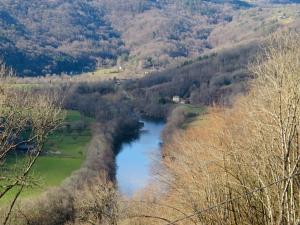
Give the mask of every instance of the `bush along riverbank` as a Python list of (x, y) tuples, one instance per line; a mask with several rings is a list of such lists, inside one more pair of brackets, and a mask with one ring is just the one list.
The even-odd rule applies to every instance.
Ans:
[(78, 205), (76, 197), (87, 187), (91, 187), (95, 185), (95, 183), (99, 183), (104, 187), (111, 187), (114, 191), (115, 174), (116, 172), (115, 157), (118, 151), (120, 143), (138, 135), (141, 125), (137, 119), (134, 117), (130, 120), (121, 120), (117, 119), (109, 121), (109, 123), (105, 123), (95, 122), (92, 126), (92, 138), (86, 153), (86, 159), (81, 168), (73, 173), (70, 177), (65, 180), (61, 186), (49, 190), (33, 200), (26, 200), (22, 201), (14, 212), (14, 216), (10, 222), (12, 224), (34, 224), (38, 225), (49, 224), (53, 225), (64, 224), (68, 221), (72, 221), (75, 217), (76, 206)]

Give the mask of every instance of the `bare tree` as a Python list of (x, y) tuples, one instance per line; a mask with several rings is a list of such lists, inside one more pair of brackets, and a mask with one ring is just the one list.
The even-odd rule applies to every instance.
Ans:
[[(18, 198), (25, 187), (30, 185), (30, 172), (37, 159), (40, 155), (43, 149), (44, 144), (48, 134), (62, 122), (63, 116), (60, 103), (60, 97), (54, 90), (43, 90), (35, 91), (18, 89), (18, 87), (14, 85), (11, 70), (2, 64), (0, 67), (0, 161), (1, 165), (0, 188), (0, 199), (14, 189), (16, 192), (3, 223), (7, 223), (12, 212), (12, 210)], [(23, 160), (18, 160), (15, 165), (7, 164), (8, 160), (12, 152), (17, 152), (21, 146), (27, 150)]]
[(298, 34), (290, 32), (277, 34), (271, 37), (263, 55), (250, 68), (256, 79), (251, 83), (251, 90), (248, 95), (238, 98), (233, 108), (227, 109), (211, 109), (196, 126), (190, 127), (186, 132), (173, 136), (173, 141), (165, 146), (166, 156), (163, 161), (164, 165), (163, 170), (168, 172), (162, 174), (162, 182), (166, 183), (169, 188), (167, 195), (160, 199), (160, 204), (168, 205), (181, 210), (185, 215), (174, 213), (165, 207), (151, 211), (153, 217), (164, 217), (172, 222), (159, 221), (144, 223), (137, 219), (137, 224), (225, 224), (252, 224), (285, 225), (300, 224), (300, 166), (300, 147), (299, 143), (300, 121), (300, 38)]
[(75, 199), (75, 215), (76, 219), (75, 224), (88, 224), (95, 225), (99, 224), (108, 225), (118, 225), (119, 215), (120, 217), (119, 210), (118, 194), (115, 188), (115, 185), (111, 182), (107, 181), (106, 174), (98, 178), (92, 183), (85, 186), (83, 190), (77, 192)]

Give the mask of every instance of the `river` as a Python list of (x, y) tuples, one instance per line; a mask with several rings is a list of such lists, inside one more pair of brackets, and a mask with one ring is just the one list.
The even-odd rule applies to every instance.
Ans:
[(141, 130), (138, 138), (134, 140), (129, 143), (122, 144), (120, 151), (116, 158), (117, 168), (117, 180), (119, 189), (124, 195), (130, 196), (137, 191), (143, 188), (150, 182), (151, 178), (151, 169), (153, 164), (154, 158), (161, 155), (161, 151), (160, 146), (162, 141), (160, 136), (163, 130), (165, 124), (162, 122), (156, 122), (143, 120), (144, 126)]

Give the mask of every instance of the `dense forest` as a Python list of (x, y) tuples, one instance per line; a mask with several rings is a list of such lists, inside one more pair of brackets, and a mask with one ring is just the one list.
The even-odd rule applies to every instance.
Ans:
[[(28, 0), (24, 1), (2, 0), (0, 4), (0, 41), (1, 56), (8, 65), (12, 66), (18, 75), (27, 75), (31, 76), (66, 73), (71, 74), (94, 70), (98, 68), (117, 65), (139, 71), (143, 69), (157, 69), (192, 58), (216, 48), (232, 45), (231, 40), (236, 43), (259, 38), (270, 33), (283, 26), (297, 27), (297, 6), (293, 4), (294, 10), (283, 5), (272, 5), (263, 1), (254, 2), (238, 1), (233, 0), (221, 1), (163, 0), (165, 1), (139, 0), (124, 1), (120, 0), (97, 0), (87, 1), (83, 0), (69, 1), (56, 0), (52, 1), (42, 1)], [(278, 14), (278, 18), (274, 18), (270, 13), (270, 9)], [(256, 26), (258, 20), (262, 20), (263, 26)], [(231, 34), (223, 35), (224, 31), (232, 30)]]
[(112, 27), (110, 23), (105, 17), (105, 12), (102, 6), (88, 1), (0, 1), (1, 47), (2, 56), (5, 60), (7, 64), (12, 65), (17, 72), (24, 75), (35, 75), (59, 73), (64, 71), (73, 72), (80, 72), (94, 69), (98, 66), (107, 65), (112, 65), (117, 56), (127, 52), (118, 32)]

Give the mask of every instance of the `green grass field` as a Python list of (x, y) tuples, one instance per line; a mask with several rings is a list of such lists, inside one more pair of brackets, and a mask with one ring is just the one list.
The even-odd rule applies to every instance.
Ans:
[[(37, 161), (33, 168), (31, 175), (33, 179), (38, 181), (34, 187), (28, 188), (21, 194), (21, 197), (33, 197), (41, 193), (50, 187), (58, 186), (64, 179), (68, 177), (76, 170), (80, 168), (84, 160), (87, 147), (92, 137), (91, 126), (94, 121), (94, 119), (83, 116), (77, 111), (68, 111), (63, 126), (59, 129), (50, 134), (44, 148), (44, 153)], [(0, 202), (6, 202), (12, 199), (17, 190), (13, 190), (3, 198)], [(11, 159), (10, 162), (15, 162), (15, 159)]]
[(186, 116), (186, 118), (184, 124), (182, 124), (182, 128), (185, 129), (190, 126), (196, 121), (197, 121), (200, 116), (205, 112), (205, 107), (201, 107), (192, 105), (183, 105), (179, 107), (182, 107), (184, 109)]

